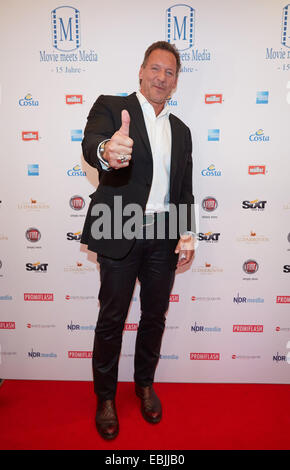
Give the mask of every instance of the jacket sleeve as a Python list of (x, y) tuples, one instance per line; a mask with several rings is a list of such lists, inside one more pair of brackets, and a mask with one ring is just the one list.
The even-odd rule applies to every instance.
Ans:
[(89, 165), (99, 170), (99, 172), (103, 171), (102, 165), (97, 155), (97, 150), (101, 142), (105, 140), (110, 139), (115, 132), (116, 131), (113, 117), (108, 101), (104, 95), (101, 95), (96, 101), (90, 111), (88, 116), (83, 138), (82, 145), (83, 154), (84, 158)]
[(194, 199), (192, 183), (193, 177), (193, 172), (192, 149), (192, 144), (191, 133), (188, 127), (186, 130), (186, 140), (187, 144), (186, 147), (185, 164), (185, 168), (184, 175), (182, 183), (182, 188), (180, 200), (180, 204), (186, 204), (187, 208), (187, 230), (196, 233), (196, 225)]

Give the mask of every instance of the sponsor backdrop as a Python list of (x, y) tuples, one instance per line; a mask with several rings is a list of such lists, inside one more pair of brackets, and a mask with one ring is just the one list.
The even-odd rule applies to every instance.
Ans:
[[(290, 383), (290, 366), (287, 361), (290, 341), (290, 265), (289, 124), (290, 102), (290, 4), (285, 0), (255, 0), (231, 1), (197, 0), (180, 5), (168, 0), (147, 0), (146, 5), (132, 0), (119, 1), (71, 0), (68, 5), (60, 0), (11, 0), (1, 6), (1, 134), (2, 160), (0, 176), (0, 314), (1, 353), (0, 378), (92, 380), (91, 359), (94, 329), (98, 312), (99, 270), (95, 253), (89, 253), (79, 242), (90, 195), (98, 183), (97, 171), (85, 164), (81, 150), (81, 142), (88, 112), (99, 94), (129, 94), (138, 88), (138, 72), (146, 47), (156, 40), (165, 40), (176, 44), (181, 54), (182, 66), (177, 92), (168, 100), (173, 112), (191, 127), (194, 147), (194, 191), (199, 209), (198, 246), (194, 263), (185, 272), (178, 272), (172, 294), (156, 380), (171, 382), (233, 382)], [(139, 319), (139, 286), (137, 283), (124, 332), (122, 354), (120, 361), (120, 380), (132, 381), (134, 345)]]

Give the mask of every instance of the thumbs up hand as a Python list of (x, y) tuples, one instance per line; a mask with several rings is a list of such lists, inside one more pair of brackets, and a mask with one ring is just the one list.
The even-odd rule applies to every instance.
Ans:
[(123, 168), (129, 165), (131, 158), (132, 151), (133, 145), (133, 140), (129, 136), (130, 116), (127, 110), (122, 110), (121, 117), (121, 126), (119, 130), (115, 132), (111, 139), (105, 143), (103, 158), (108, 162), (111, 168), (118, 169)]

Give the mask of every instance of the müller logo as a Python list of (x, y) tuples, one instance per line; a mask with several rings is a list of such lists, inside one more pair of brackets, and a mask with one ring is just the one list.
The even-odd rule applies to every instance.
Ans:
[(220, 353), (190, 353), (190, 360), (220, 360)]
[(263, 174), (264, 176), (266, 173), (266, 166), (264, 165), (250, 165), (248, 168), (248, 174), (251, 175)]
[(39, 135), (38, 131), (22, 131), (22, 140), (25, 141), (31, 141), (35, 140), (38, 141), (39, 139)]
[(70, 105), (75, 104), (83, 104), (83, 95), (66, 95), (66, 104)]
[(263, 325), (233, 325), (233, 332), (242, 333), (262, 333), (263, 331)]
[(54, 296), (53, 293), (24, 293), (24, 301), (52, 301), (54, 300)]
[(205, 103), (208, 104), (218, 103), (222, 103), (222, 94), (205, 94)]

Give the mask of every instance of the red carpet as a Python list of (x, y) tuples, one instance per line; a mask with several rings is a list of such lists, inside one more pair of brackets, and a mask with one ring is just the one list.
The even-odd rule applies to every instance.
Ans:
[(160, 424), (152, 426), (144, 421), (139, 410), (139, 401), (134, 393), (133, 383), (120, 383), (118, 388), (117, 403), (120, 426), (120, 434), (113, 442), (107, 442), (100, 438), (95, 428), (94, 419), (96, 404), (92, 384), (86, 382), (5, 380), (0, 389), (0, 450), (24, 450), (28, 449), (67, 450), (73, 449), (86, 450), (100, 449), (111, 450), (196, 450), (218, 449), (225, 450), (265, 449), (284, 450), (290, 449), (290, 385), (215, 384), (155, 384), (155, 389), (163, 402), (164, 416)]

